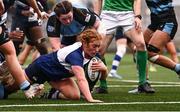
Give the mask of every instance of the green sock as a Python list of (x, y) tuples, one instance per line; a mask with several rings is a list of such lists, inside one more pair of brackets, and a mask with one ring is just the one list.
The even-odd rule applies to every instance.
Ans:
[(107, 81), (103, 79), (100, 79), (100, 87), (106, 89), (107, 89)]
[(139, 84), (141, 85), (145, 83), (146, 81), (146, 72), (147, 58), (147, 52), (145, 51), (137, 51), (137, 67), (139, 75)]

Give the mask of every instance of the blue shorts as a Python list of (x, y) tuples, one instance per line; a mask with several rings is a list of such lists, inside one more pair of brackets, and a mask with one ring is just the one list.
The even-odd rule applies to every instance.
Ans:
[(25, 71), (29, 79), (34, 82), (39, 83), (44, 83), (46, 81), (53, 81), (60, 80), (64, 78), (68, 78), (73, 76), (74, 75), (70, 74), (68, 70), (64, 69), (64, 66), (60, 64), (60, 63), (57, 58), (57, 52), (54, 52), (49, 54), (43, 55), (42, 55), (38, 58), (31, 64), (25, 69)]
[(47, 81), (49, 81), (47, 76), (43, 74), (43, 73), (39, 67), (38, 69), (38, 64), (37, 66), (35, 62), (34, 62), (28, 66), (29, 67), (25, 69), (25, 72), (28, 77), (33, 83), (37, 83), (42, 84)]
[(121, 27), (117, 27), (116, 32), (114, 36), (116, 40), (124, 38), (126, 38), (123, 33), (123, 28)]
[(178, 27), (177, 21), (175, 15), (174, 16), (172, 15), (171, 17), (167, 18), (159, 18), (158, 16), (151, 14), (151, 23), (148, 27), (149, 29), (155, 32), (156, 30), (160, 30), (164, 32), (168, 33), (171, 38), (172, 39), (173, 39), (177, 31), (177, 27)]

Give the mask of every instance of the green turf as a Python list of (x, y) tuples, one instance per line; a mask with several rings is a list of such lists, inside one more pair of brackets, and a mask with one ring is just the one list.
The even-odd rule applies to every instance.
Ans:
[[(157, 83), (152, 83), (152, 85), (156, 85), (154, 87), (157, 93), (153, 94), (128, 94), (127, 92), (133, 88), (133, 87), (130, 86), (134, 86), (138, 84), (135, 82), (126, 82), (126, 80), (137, 80), (137, 73), (135, 65), (132, 61), (132, 56), (130, 55), (125, 55), (120, 65), (118, 72), (120, 75), (121, 73), (123, 77), (123, 81), (119, 80), (110, 78), (108, 78), (108, 85), (113, 86), (120, 86), (118, 87), (110, 87), (108, 88), (109, 92), (109, 94), (102, 94), (104, 95), (97, 94), (93, 94), (94, 98), (102, 100), (108, 104), (95, 105), (87, 105), (88, 104), (85, 100), (75, 101), (54, 100), (50, 100), (40, 99), (36, 98), (32, 100), (26, 100), (22, 92), (20, 90), (18, 93), (10, 95), (8, 100), (0, 100), (0, 111), (7, 111), (5, 110), (14, 111), (49, 111), (103, 111), (179, 111), (180, 109), (180, 103), (179, 105), (180, 97), (180, 86), (178, 87), (173, 86), (167, 87), (166, 86), (170, 84), (164, 83), (163, 84)], [(177, 76), (173, 71), (165, 69), (159, 66), (157, 66), (158, 71), (156, 72), (150, 72), (150, 81), (159, 82), (174, 82), (174, 86), (175, 85), (180, 85), (179, 81), (180, 81)], [(108, 68), (110, 68), (112, 62), (113, 56), (113, 54), (107, 54), (106, 57)], [(17, 107), (3, 107), (3, 105), (27, 105), (34, 104), (34, 106), (30, 107), (25, 106)], [(58, 106), (38, 106), (38, 104), (58, 104)], [(156, 104), (159, 102), (175, 102), (172, 104)], [(135, 102), (148, 102), (146, 103), (140, 104), (129, 104), (127, 103), (132, 103)], [(149, 104), (147, 103), (149, 102), (158, 102), (155, 104)], [(63, 104), (77, 104), (75, 105), (65, 105)], [(50, 88), (49, 87), (46, 83), (46, 89)], [(155, 87), (158, 85), (161, 85), (161, 87)], [(79, 104), (81, 105), (76, 105)]]

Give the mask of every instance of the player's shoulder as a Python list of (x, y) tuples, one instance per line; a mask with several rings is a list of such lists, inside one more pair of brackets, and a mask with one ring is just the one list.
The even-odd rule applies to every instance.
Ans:
[(50, 15), (49, 19), (56, 19), (56, 13), (55, 12), (51, 12)]

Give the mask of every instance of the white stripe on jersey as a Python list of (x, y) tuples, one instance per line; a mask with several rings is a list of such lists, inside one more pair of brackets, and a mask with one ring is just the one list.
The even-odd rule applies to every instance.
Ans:
[(67, 55), (81, 47), (82, 45), (82, 43), (81, 42), (77, 42), (73, 44), (65, 47), (63, 49), (59, 49), (57, 53), (57, 57), (59, 61), (60, 62), (64, 62), (64, 61), (66, 57), (67, 56), (69, 56)]
[(7, 12), (6, 12), (2, 15), (1, 15), (0, 19), (1, 17), (0, 24), (0, 25), (4, 24), (6, 22), (7, 18)]

